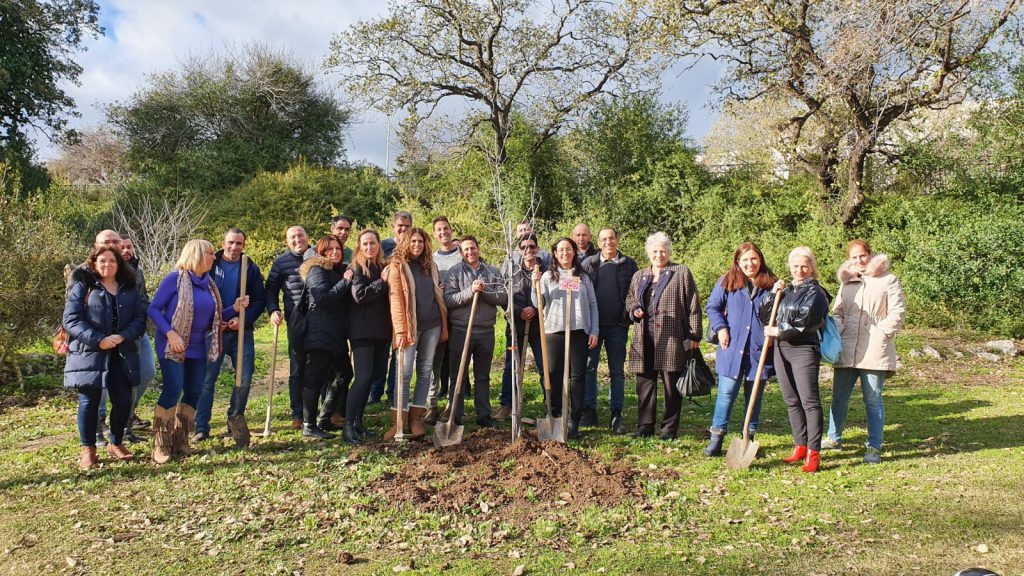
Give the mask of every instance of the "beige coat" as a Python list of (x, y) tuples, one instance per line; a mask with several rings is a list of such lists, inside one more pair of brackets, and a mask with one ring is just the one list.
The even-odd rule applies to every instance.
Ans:
[[(397, 337), (402, 336), (405, 340), (405, 346), (410, 347), (414, 345), (418, 336), (416, 317), (415, 281), (408, 263), (399, 264), (393, 261), (387, 265), (390, 266), (388, 289), (393, 332), (392, 345), (397, 348)], [(439, 281), (439, 274), (436, 265), (431, 264), (431, 273), (434, 283), (434, 295), (441, 314), (441, 330), (440, 343), (448, 340), (447, 319), (447, 308), (445, 304)]]
[(834, 303), (833, 314), (840, 332), (842, 341), (842, 357), (834, 366), (892, 372), (896, 369), (895, 335), (902, 326), (906, 316), (906, 305), (904, 295), (898, 279), (889, 272), (890, 261), (885, 254), (876, 254), (871, 259), (863, 275), (856, 273), (848, 261), (841, 266), (837, 274), (841, 287)]

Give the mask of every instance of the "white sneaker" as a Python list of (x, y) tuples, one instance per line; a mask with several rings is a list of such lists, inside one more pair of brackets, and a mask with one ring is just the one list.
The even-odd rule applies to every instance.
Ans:
[(829, 437), (822, 438), (821, 447), (821, 451), (838, 451), (842, 449), (841, 440), (833, 440)]
[(867, 464), (881, 464), (881, 455), (880, 450), (872, 447), (867, 447), (866, 450), (863, 461)]

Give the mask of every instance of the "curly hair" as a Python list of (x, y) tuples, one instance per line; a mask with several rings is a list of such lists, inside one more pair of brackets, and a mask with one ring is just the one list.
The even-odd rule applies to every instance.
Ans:
[[(412, 229), (399, 240), (390, 260), (398, 266), (415, 261), (419, 262), (422, 270), (425, 274), (430, 274), (433, 264), (431, 240), (428, 234), (422, 229), (417, 227)], [(414, 235), (418, 235), (423, 239), (424, 245), (424, 250), (418, 259), (411, 256), (411, 240)]]

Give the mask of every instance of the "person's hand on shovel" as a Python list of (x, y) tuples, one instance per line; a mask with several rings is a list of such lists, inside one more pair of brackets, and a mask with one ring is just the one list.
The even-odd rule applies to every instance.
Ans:
[(234, 310), (239, 313), (242, 309), (247, 309), (250, 303), (250, 298), (247, 294), (245, 296), (237, 298), (233, 306)]

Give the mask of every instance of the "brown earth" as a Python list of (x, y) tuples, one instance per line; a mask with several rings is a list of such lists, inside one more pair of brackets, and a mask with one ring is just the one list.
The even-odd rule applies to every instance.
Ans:
[(470, 435), (460, 445), (439, 449), (423, 443), (412, 445), (399, 472), (386, 474), (375, 486), (375, 490), (392, 501), (410, 503), (418, 510), (461, 512), (474, 507), (485, 513), (500, 507), (517, 516), (531, 516), (540, 511), (552, 509), (582, 509), (592, 505), (614, 506), (626, 499), (644, 499), (641, 471), (618, 463), (605, 462), (598, 456), (555, 442), (539, 442), (529, 433), (511, 444), (508, 431), (482, 430)]

